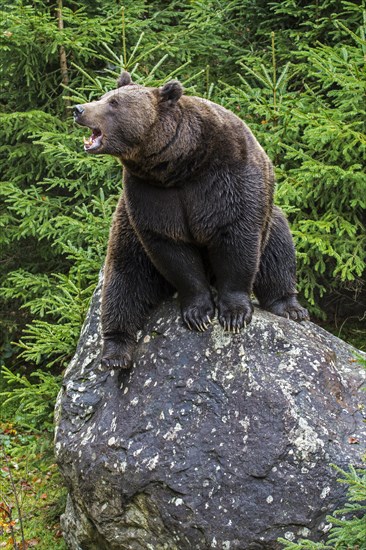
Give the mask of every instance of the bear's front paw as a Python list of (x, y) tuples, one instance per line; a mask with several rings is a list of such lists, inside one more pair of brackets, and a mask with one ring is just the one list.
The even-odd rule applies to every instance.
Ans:
[(182, 316), (185, 323), (191, 331), (192, 330), (205, 331), (212, 322), (215, 311), (214, 305), (211, 296), (201, 296), (186, 303), (182, 303)]
[(118, 368), (127, 369), (132, 367), (132, 358), (133, 344), (130, 342), (107, 339), (105, 339), (104, 342), (101, 362), (103, 367), (110, 368)]
[(218, 319), (220, 324), (224, 329), (226, 331), (237, 333), (248, 324), (249, 324), (252, 318), (253, 307), (246, 293), (231, 293), (221, 297), (218, 303)]

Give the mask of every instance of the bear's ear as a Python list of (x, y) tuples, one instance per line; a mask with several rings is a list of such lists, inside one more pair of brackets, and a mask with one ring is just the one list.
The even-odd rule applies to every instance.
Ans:
[(183, 88), (180, 82), (174, 80), (169, 82), (159, 89), (161, 101), (172, 101), (170, 102), (175, 103), (179, 100), (183, 93)]
[(121, 87), (132, 84), (132, 80), (130, 75), (127, 71), (123, 71), (117, 81), (117, 87)]

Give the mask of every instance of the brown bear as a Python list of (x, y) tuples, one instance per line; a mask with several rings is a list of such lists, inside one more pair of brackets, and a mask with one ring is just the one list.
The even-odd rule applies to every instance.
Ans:
[(218, 321), (225, 330), (237, 332), (251, 321), (253, 309), (250, 297), (254, 291), (261, 307), (275, 314), (297, 320), (308, 319), (308, 312), (297, 302), (295, 285), (296, 271), (294, 246), (286, 219), (280, 209), (273, 205), (274, 176), (271, 162), (247, 126), (233, 113), (208, 100), (183, 95), (183, 89), (179, 81), (172, 81), (159, 88), (145, 87), (132, 82), (129, 73), (123, 72), (118, 81), (118, 88), (107, 93), (98, 100), (74, 107), (74, 116), (77, 123), (92, 129), (91, 138), (83, 140), (85, 151), (90, 154), (110, 154), (118, 157), (124, 165), (124, 191), (116, 210), (111, 230), (106, 261), (102, 303), (102, 326), (104, 341), (102, 363), (109, 367), (130, 367), (137, 330), (141, 327), (149, 309), (167, 296), (178, 291), (183, 319), (188, 328), (201, 331), (206, 330), (216, 312), (210, 282), (217, 288)]

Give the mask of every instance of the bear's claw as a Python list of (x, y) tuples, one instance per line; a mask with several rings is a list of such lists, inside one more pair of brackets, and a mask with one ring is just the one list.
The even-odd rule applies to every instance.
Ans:
[(210, 324), (212, 324), (212, 318), (214, 314), (214, 307), (211, 300), (205, 299), (200, 300), (202, 301), (195, 302), (182, 307), (182, 315), (184, 322), (190, 330), (195, 330), (203, 332), (208, 329)]
[(306, 308), (302, 307), (297, 300), (295, 296), (289, 296), (273, 303), (266, 309), (272, 313), (276, 315), (280, 316), (296, 321), (303, 321), (311, 319)]
[(116, 340), (106, 339), (104, 342), (101, 363), (103, 367), (108, 368), (115, 368), (128, 369), (132, 367), (132, 348), (131, 344), (124, 341), (120, 341)]
[(103, 357), (101, 361), (103, 367), (105, 367), (109, 369), (113, 368), (117, 368), (128, 369), (132, 367), (132, 361), (131, 359), (123, 358), (115, 358), (111, 359)]
[(239, 333), (241, 329), (246, 328), (246, 325), (250, 323), (252, 318), (253, 306), (245, 294), (238, 295), (234, 295), (221, 298), (219, 302), (219, 315), (218, 317), (220, 325), (228, 332)]

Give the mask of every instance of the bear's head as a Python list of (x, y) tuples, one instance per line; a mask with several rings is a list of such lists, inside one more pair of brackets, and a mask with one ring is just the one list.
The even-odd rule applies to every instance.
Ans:
[(177, 81), (172, 81), (159, 88), (146, 87), (133, 83), (128, 72), (123, 72), (117, 82), (117, 88), (103, 95), (99, 100), (84, 104), (74, 106), (74, 120), (80, 125), (90, 128), (93, 132), (88, 139), (84, 138), (84, 149), (89, 153), (101, 153), (114, 155), (124, 159), (130, 158), (135, 150), (150, 140), (155, 139), (153, 130), (158, 120), (167, 117), (167, 112), (174, 110), (183, 92), (182, 85)]

